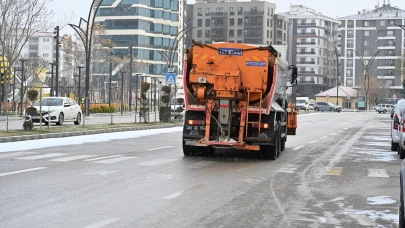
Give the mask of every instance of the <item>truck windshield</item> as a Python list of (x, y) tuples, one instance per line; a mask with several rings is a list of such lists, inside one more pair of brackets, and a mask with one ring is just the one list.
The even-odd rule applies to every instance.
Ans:
[(297, 100), (297, 103), (300, 104), (305, 103), (305, 100)]

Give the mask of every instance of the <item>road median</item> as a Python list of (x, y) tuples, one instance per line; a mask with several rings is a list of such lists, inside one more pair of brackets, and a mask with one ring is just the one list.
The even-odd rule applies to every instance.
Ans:
[(167, 123), (137, 123), (115, 124), (112, 125), (108, 124), (99, 124), (83, 126), (54, 127), (48, 128), (43, 125), (42, 129), (36, 128), (31, 131), (16, 130), (12, 130), (8, 132), (4, 131), (0, 131), (0, 143), (23, 141), (41, 139), (54, 138), (58, 138), (74, 136), (89, 135), (107, 133), (131, 131), (167, 128), (183, 126), (183, 122), (171, 122)]

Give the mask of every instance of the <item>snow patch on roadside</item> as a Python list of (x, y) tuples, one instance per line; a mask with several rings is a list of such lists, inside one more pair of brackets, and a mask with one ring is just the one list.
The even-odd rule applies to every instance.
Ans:
[(377, 196), (373, 197), (367, 197), (368, 203), (370, 205), (383, 205), (392, 204), (396, 203), (396, 200), (393, 199), (389, 196)]
[(389, 147), (391, 146), (391, 142), (369, 142), (367, 143), (362, 144), (360, 145), (373, 146), (378, 146), (385, 147)]
[(361, 138), (373, 141), (391, 141), (391, 137), (387, 136), (386, 137), (374, 136), (364, 136)]
[(360, 216), (366, 216), (374, 222), (378, 219), (380, 219), (393, 222), (393, 223), (398, 224), (399, 217), (398, 219), (398, 214), (392, 214), (390, 210), (379, 211), (371, 210), (345, 210), (343, 213), (347, 215), (350, 215), (355, 217)]
[(0, 153), (5, 152), (20, 151), (36, 149), (47, 148), (59, 146), (78, 145), (86, 143), (106, 142), (113, 140), (118, 140), (143, 137), (169, 133), (179, 132), (183, 131), (183, 127), (176, 127), (172, 128), (154, 129), (146, 130), (132, 131), (111, 133), (107, 133), (91, 135), (77, 136), (58, 138), (42, 139), (25, 141), (17, 142), (1, 143), (0, 149)]
[(352, 148), (353, 150), (356, 154), (369, 155), (369, 157), (364, 157), (363, 155), (361, 160), (372, 161), (387, 162), (398, 161), (397, 154), (397, 152), (390, 152), (382, 150), (373, 149), (357, 148)]

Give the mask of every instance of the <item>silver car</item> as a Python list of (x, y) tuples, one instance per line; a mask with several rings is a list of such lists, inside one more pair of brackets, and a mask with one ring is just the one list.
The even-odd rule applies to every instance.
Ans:
[(315, 112), (324, 111), (339, 112), (341, 111), (341, 107), (339, 106), (337, 106), (329, 102), (317, 102), (314, 106), (314, 110)]

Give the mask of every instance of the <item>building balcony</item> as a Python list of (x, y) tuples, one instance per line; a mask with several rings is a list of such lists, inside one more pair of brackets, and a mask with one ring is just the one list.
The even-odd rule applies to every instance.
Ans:
[(302, 27), (307, 26), (316, 26), (316, 23), (299, 23), (296, 25)]
[(264, 15), (264, 11), (244, 11), (244, 15)]
[(300, 42), (298, 43), (296, 44), (298, 45), (316, 45), (316, 42)]
[(316, 64), (315, 61), (312, 61), (304, 62), (301, 61), (296, 64)]
[(395, 69), (395, 63), (394, 65), (388, 66), (377, 66), (377, 69), (383, 69), (381, 70), (386, 69)]
[(315, 84), (316, 83), (315, 80), (306, 80), (304, 81), (300, 81), (297, 83), (302, 84)]
[(263, 24), (261, 23), (252, 24), (254, 23), (249, 23), (244, 25), (246, 26), (244, 27), (263, 27)]
[(211, 12), (211, 16), (225, 16), (228, 14), (225, 12)]
[(306, 33), (297, 33), (297, 36), (316, 36), (317, 34), (316, 33), (308, 32)]
[(397, 47), (393, 46), (379, 46), (378, 49), (381, 50), (394, 49)]
[(296, 54), (316, 54), (316, 52), (299, 52)]
[(298, 74), (315, 74), (315, 71), (299, 71)]
[(394, 39), (395, 41), (396, 37), (394, 36), (386, 36), (382, 37), (378, 37), (378, 40), (381, 40)]

